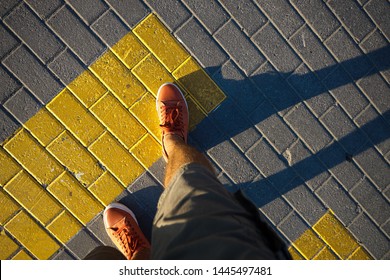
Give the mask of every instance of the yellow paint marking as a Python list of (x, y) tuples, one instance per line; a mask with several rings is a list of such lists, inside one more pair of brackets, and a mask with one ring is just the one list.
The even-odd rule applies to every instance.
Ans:
[(146, 169), (148, 168), (161, 157), (162, 153), (162, 148), (160, 144), (151, 136), (148, 133), (144, 138), (131, 149), (131, 153), (141, 162)]
[(4, 224), (14, 213), (20, 209), (20, 207), (17, 202), (12, 199), (3, 189), (0, 189), (0, 225), (4, 225)]
[(88, 70), (86, 70), (81, 74), (67, 86), (81, 101), (85, 107), (89, 108), (93, 104), (102, 96), (108, 91), (103, 84)]
[(33, 258), (27, 254), (24, 250), (22, 250), (18, 252), (12, 259), (13, 260), (33, 260)]
[(145, 57), (148, 53), (148, 51), (142, 43), (138, 39), (134, 34), (130, 32), (122, 38), (119, 42), (115, 44), (112, 48), (113, 53), (118, 56), (119, 59), (126, 65), (129, 70)]
[(159, 121), (158, 116), (156, 110), (156, 99), (151, 93), (147, 93), (130, 108), (131, 113), (137, 118), (159, 142), (161, 138), (161, 129), (159, 125)]
[(373, 258), (364, 248), (360, 246), (349, 256), (348, 260), (372, 260)]
[(22, 171), (9, 182), (4, 188), (7, 192), (43, 224), (45, 225), (57, 215), (59, 214), (62, 208), (39, 184), (24, 171)]
[(33, 139), (26, 130), (23, 129), (9, 141), (8, 141), (4, 147), (9, 153), (13, 155), (16, 160), (20, 163), (37, 179), (40, 184), (48, 184), (54, 180), (63, 170), (62, 166), (50, 155), (46, 152), (44, 148)]
[(73, 95), (68, 89), (64, 89), (61, 93), (54, 98), (47, 106), (48, 109), (61, 120), (68, 129), (86, 146), (93, 142), (104, 130), (103, 126), (96, 120), (93, 116)]
[(137, 78), (143, 83), (150, 92), (157, 96), (157, 92), (160, 86), (165, 83), (170, 82), (175, 82), (174, 78), (171, 75), (157, 59), (150, 53), (147, 57), (134, 67), (132, 71)]
[(146, 129), (142, 126), (122, 104), (111, 94), (107, 94), (92, 107), (91, 106), (91, 110), (102, 123), (124, 144), (126, 148), (129, 148), (142, 138), (141, 137), (147, 133)]
[(54, 220), (47, 226), (47, 229), (59, 240), (64, 244), (68, 241), (82, 228), (82, 224), (75, 219), (69, 212), (65, 210)]
[(65, 131), (54, 141), (50, 144), (47, 148), (68, 170), (74, 174), (74, 175), (83, 185), (88, 186), (96, 180), (104, 171), (99, 167), (96, 159), (76, 140), (71, 136), (69, 132)]
[(95, 142), (89, 148), (94, 155), (100, 160), (102, 164), (110, 170), (112, 174), (116, 176), (126, 187), (137, 178), (144, 170), (142, 167), (135, 159), (116, 139), (106, 132)]
[(332, 249), (341, 259), (345, 259), (355, 251), (359, 246), (355, 239), (334, 215), (331, 211), (323, 216), (313, 227), (313, 228)]
[(47, 259), (57, 251), (60, 247), (50, 235), (41, 227), (28, 215), (23, 211), (21, 211), (10, 221), (5, 225), (5, 229), (7, 229), (22, 245), (38, 259)]
[(43, 146), (46, 146), (58, 136), (65, 128), (55, 119), (53, 115), (44, 108), (43, 108), (33, 117), (25, 123), (25, 126), (35, 137)]
[(95, 63), (90, 66), (90, 68), (100, 79), (121, 101), (127, 108), (131, 106), (145, 91), (144, 87), (142, 85), (134, 76), (131, 72), (111, 51), (107, 51), (104, 55), (99, 58)]
[(0, 186), (4, 186), (7, 181), (8, 181), (19, 172), (22, 168), (13, 160), (11, 156), (8, 155), (6, 151), (5, 152), (1, 146), (0, 148), (0, 167), (1, 165), (0, 174)]
[(100, 200), (100, 202), (106, 206), (114, 200), (118, 196), (122, 193), (124, 189), (122, 185), (108, 172), (105, 172), (93, 185), (89, 187), (89, 191), (98, 199)]
[(10, 255), (11, 255), (19, 248), (18, 246), (11, 238), (7, 236), (3, 230), (1, 230), (0, 233), (0, 259), (3, 260), (7, 259)]
[(295, 246), (306, 259), (312, 259), (325, 245), (323, 241), (311, 230), (309, 229), (304, 232), (294, 243)]
[(141, 40), (162, 63), (171, 73), (175, 69), (189, 57), (189, 55), (185, 50), (175, 39), (165, 27), (158, 19), (154, 14), (151, 14), (133, 29), (133, 31)]
[(177, 69), (173, 73), (173, 75), (184, 88), (194, 97), (207, 113), (209, 113), (219, 105), (226, 97), (225, 95), (214, 82), (199, 65), (192, 57), (191, 57)]
[(331, 249), (327, 246), (321, 250), (319, 254), (318, 254), (312, 259), (315, 260), (337, 260), (339, 259)]
[(66, 172), (65, 172), (48, 187), (48, 191), (54, 195), (67, 209), (85, 225), (87, 223), (99, 212), (103, 209), (102, 205), (96, 201), (88, 191), (74, 178)]

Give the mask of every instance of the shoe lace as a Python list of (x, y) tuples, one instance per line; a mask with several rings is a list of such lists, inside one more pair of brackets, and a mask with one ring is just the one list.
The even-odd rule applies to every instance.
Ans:
[(123, 251), (127, 254), (129, 254), (131, 258), (137, 250), (138, 249), (144, 245), (142, 238), (139, 237), (136, 230), (135, 230), (130, 222), (125, 219), (124, 221), (116, 231), (115, 234), (120, 241), (121, 246)]
[(160, 110), (161, 108), (163, 123), (159, 125), (162, 127), (167, 128), (170, 130), (176, 131), (180, 131), (182, 132), (183, 127), (182, 110), (182, 106), (179, 101), (176, 105), (167, 105), (161, 106)]

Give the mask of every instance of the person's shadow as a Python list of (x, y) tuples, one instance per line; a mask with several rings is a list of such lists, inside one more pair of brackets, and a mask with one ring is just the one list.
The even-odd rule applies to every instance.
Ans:
[[(352, 83), (362, 78), (390, 69), (390, 45), (378, 50), (314, 72), (308, 71), (304, 74), (269, 72), (238, 80), (225, 78), (220, 68), (208, 68), (204, 70), (210, 74), (228, 97), (214, 110), (190, 133), (189, 143), (212, 156), (213, 150), (227, 140), (238, 138), (245, 145), (246, 140), (245, 132), (271, 117), (280, 118), (277, 112), (282, 113), (304, 101), (309, 102), (322, 94)], [(278, 172), (265, 177), (254, 174), (247, 178), (243, 177), (237, 180), (234, 186), (229, 185), (225, 186), (232, 191), (242, 189), (251, 199), (257, 207), (261, 207), (278, 198), (300, 185), (333, 168), (345, 162), (352, 162), (358, 156), (367, 150), (382, 143), (388, 146), (389, 142), (383, 143), (390, 138), (390, 110), (386, 110), (376, 117), (343, 137), (333, 141), (317, 150), (313, 147), (309, 157), (291, 164), (286, 158), (279, 156), (280, 160), (285, 163), (285, 168)], [(141, 177), (127, 193), (117, 199), (131, 208), (139, 219), (140, 225), (146, 236), (150, 239), (153, 219), (159, 197), (163, 190), (161, 184), (149, 175)], [(390, 108), (390, 97), (383, 92), (377, 92), (378, 99), (373, 102), (382, 102), (385, 108)], [(379, 180), (386, 186), (390, 184), (390, 172), (379, 174), (373, 173), (372, 177)], [(163, 169), (163, 161), (159, 160), (152, 169)], [(199, 73), (193, 73), (185, 77), (186, 80), (196, 79)], [(301, 178), (297, 180), (293, 180), (298, 172)], [(302, 121), (300, 130), (306, 130)], [(318, 77), (326, 77), (321, 82)], [(164, 171), (159, 170), (161, 177)], [(278, 129), (271, 126), (269, 129)], [(371, 65), (367, 71), (367, 65)], [(263, 156), (255, 154), (251, 156)], [(236, 158), (230, 158), (231, 162)]]

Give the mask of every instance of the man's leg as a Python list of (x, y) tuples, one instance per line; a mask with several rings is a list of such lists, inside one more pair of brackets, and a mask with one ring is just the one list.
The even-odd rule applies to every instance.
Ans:
[(183, 139), (179, 136), (175, 135), (167, 135), (164, 140), (165, 142), (165, 149), (168, 156), (168, 162), (166, 168), (165, 183), (164, 181), (165, 187), (168, 187), (169, 183), (174, 175), (180, 168), (186, 164), (191, 163), (197, 163), (205, 167), (213, 173), (215, 173), (210, 163), (207, 158), (193, 147), (185, 143)]
[(160, 198), (157, 212), (154, 221), (152, 236), (152, 258), (161, 259), (273, 259), (282, 258), (276, 252), (274, 238), (269, 235), (267, 230), (263, 230), (260, 226), (261, 222), (257, 221), (256, 211), (249, 211), (245, 205), (241, 205), (235, 197), (227, 191), (217, 179), (209, 162), (206, 157), (193, 148), (186, 144), (188, 129), (188, 109), (184, 97), (178, 88), (171, 84), (161, 86), (157, 96), (157, 107), (163, 134), (162, 140), (164, 157), (167, 162), (165, 185), (166, 189)]

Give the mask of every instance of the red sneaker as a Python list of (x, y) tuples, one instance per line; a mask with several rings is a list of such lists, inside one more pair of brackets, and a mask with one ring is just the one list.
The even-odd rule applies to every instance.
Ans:
[(171, 83), (164, 83), (159, 89), (157, 94), (156, 107), (162, 131), (162, 137), (163, 155), (165, 160), (167, 161), (168, 157), (164, 144), (164, 137), (167, 135), (178, 135), (187, 143), (188, 132), (189, 118), (188, 106), (185, 98), (183, 94), (179, 88), (175, 85)]
[(103, 215), (103, 219), (106, 230), (112, 241), (128, 260), (135, 259), (149, 259), (150, 251), (150, 244), (142, 232), (138, 225), (138, 223), (133, 212), (123, 204), (117, 203), (112, 203), (105, 208)]

